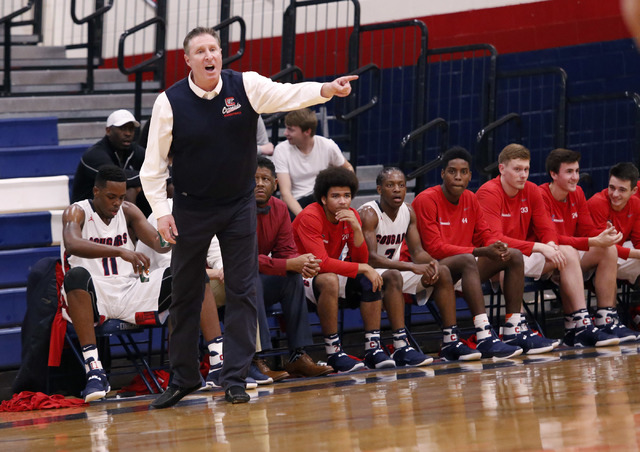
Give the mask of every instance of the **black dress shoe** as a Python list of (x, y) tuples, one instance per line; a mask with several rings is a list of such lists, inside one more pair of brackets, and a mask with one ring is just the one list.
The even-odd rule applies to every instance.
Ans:
[(225, 390), (225, 401), (235, 404), (242, 403), (246, 403), (250, 401), (250, 396), (246, 393), (244, 388), (241, 386), (231, 386)]
[(183, 388), (173, 385), (169, 385), (166, 391), (162, 394), (150, 404), (150, 409), (159, 409), (171, 407), (177, 403), (183, 398), (187, 395), (197, 390), (202, 386), (199, 384), (190, 388)]

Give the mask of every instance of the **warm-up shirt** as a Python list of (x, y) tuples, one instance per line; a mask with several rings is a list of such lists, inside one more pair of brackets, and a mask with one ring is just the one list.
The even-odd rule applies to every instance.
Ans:
[[(321, 204), (315, 202), (305, 208), (297, 215), (292, 224), (295, 242), (300, 253), (312, 253), (316, 258), (321, 260), (320, 273), (333, 273), (353, 278), (357, 277), (358, 263), (368, 263), (368, 249), (365, 240), (359, 248), (354, 245), (354, 232), (348, 222), (343, 221), (336, 224), (329, 222)], [(339, 258), (346, 244), (349, 251), (350, 261), (343, 261)], [(361, 225), (361, 220), (356, 210), (351, 209), (354, 213)]]
[(258, 251), (259, 265), (259, 272), (263, 274), (284, 276), (287, 273), (286, 268), (286, 263), (287, 259), (294, 258), (298, 256), (297, 248), (293, 236), (293, 232), (289, 212), (285, 203), (279, 199), (272, 196), (264, 208), (258, 207), (257, 220)]
[[(610, 221), (618, 232), (622, 232), (623, 236), (622, 242), (631, 241), (634, 248), (640, 249), (640, 198), (631, 196), (625, 207), (620, 211), (615, 211), (611, 208), (608, 193), (608, 189), (604, 189), (590, 198), (587, 203), (593, 220), (596, 226), (602, 228), (606, 227), (606, 222)], [(619, 257), (625, 259), (629, 257), (629, 249), (620, 245), (616, 245)]]
[[(157, 219), (170, 214), (171, 210), (167, 202), (166, 187), (166, 180), (169, 176), (168, 157), (172, 142), (173, 119), (173, 113), (170, 101), (165, 93), (161, 93), (155, 101), (150, 122), (149, 137), (144, 164), (141, 169), (140, 176), (145, 194)], [(326, 102), (331, 99), (321, 96), (322, 83), (314, 82), (307, 82), (292, 84), (274, 82), (270, 79), (254, 72), (243, 72), (242, 77), (244, 90), (253, 110), (258, 114), (297, 110), (308, 106)], [(200, 88), (193, 82), (190, 74), (188, 78), (189, 87), (194, 94), (200, 98), (208, 100), (212, 100), (222, 91), (223, 84), (221, 75), (218, 85), (211, 91), (207, 92)]]
[(423, 191), (414, 199), (412, 206), (416, 215), (417, 225), (423, 247), (434, 259), (442, 259), (454, 255), (472, 253), (474, 248), (487, 246), (498, 240), (499, 236), (489, 228), (475, 194), (468, 190), (464, 191), (457, 204), (453, 204), (446, 199), (440, 186), (434, 186)]
[(501, 186), (500, 175), (482, 185), (478, 190), (476, 194), (490, 228), (500, 234), (500, 239), (510, 247), (518, 249), (524, 254), (528, 256), (532, 253), (534, 242), (538, 241), (543, 243), (558, 242), (557, 232), (547, 213), (545, 205), (537, 185), (527, 181), (524, 188), (513, 197), (509, 197)]
[(597, 236), (602, 230), (597, 228), (592, 219), (583, 190), (578, 186), (575, 192), (569, 192), (565, 201), (559, 201), (554, 198), (551, 192), (549, 183), (545, 183), (539, 187), (543, 199), (547, 208), (547, 212), (555, 227), (559, 237), (559, 244), (565, 245), (569, 245), (579, 250), (587, 251), (589, 249), (588, 238)]

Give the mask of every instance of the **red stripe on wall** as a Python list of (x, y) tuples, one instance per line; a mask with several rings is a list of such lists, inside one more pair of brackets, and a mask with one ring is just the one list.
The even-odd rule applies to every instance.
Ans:
[[(528, 4), (416, 18), (427, 24), (429, 37), (429, 48), (485, 43), (494, 45), (500, 54), (529, 51), (628, 38), (630, 35), (621, 18), (618, 0), (551, 0)], [(297, 35), (296, 41), (296, 65), (302, 69), (305, 78), (317, 78), (346, 72), (348, 41), (350, 29)], [(399, 31), (381, 31), (363, 34), (361, 38), (361, 66), (373, 62), (384, 68), (414, 64), (420, 51), (416, 44), (420, 37), (416, 27), (410, 27)], [(272, 75), (280, 70), (281, 37), (247, 41), (244, 57), (228, 67), (238, 70), (253, 70), (265, 75)], [(188, 73), (182, 55), (182, 50), (167, 51), (167, 87)], [(105, 62), (105, 67), (116, 67), (115, 58)], [(231, 53), (235, 53), (239, 44), (233, 43)]]

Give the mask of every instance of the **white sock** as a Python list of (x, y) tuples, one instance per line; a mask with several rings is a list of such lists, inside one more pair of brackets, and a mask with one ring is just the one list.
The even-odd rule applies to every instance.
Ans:
[(90, 344), (82, 347), (82, 352), (84, 361), (85, 371), (87, 373), (94, 369), (103, 369), (98, 355), (97, 346), (94, 344)]
[(376, 349), (381, 347), (380, 338), (380, 330), (373, 330), (365, 332), (365, 351), (370, 351), (368, 350)]
[(512, 314), (507, 314), (505, 321), (505, 324), (503, 330), (503, 335), (512, 335), (520, 333), (519, 325), (520, 325), (523, 316), (519, 313), (514, 313)]
[(448, 343), (456, 342), (458, 341), (458, 337), (455, 331), (456, 331), (457, 325), (452, 325), (452, 326), (445, 328), (443, 328), (443, 343), (447, 344)]
[(615, 323), (615, 316), (617, 316), (617, 308), (607, 307), (605, 308), (598, 308), (595, 319), (595, 323), (597, 327), (603, 327), (610, 323)]
[[(476, 329), (476, 336), (478, 341), (485, 339), (491, 335), (491, 330), (490, 325), (488, 321), (488, 317), (486, 313), (476, 315), (473, 319), (474, 325)], [(489, 326), (489, 328), (486, 327)]]
[(207, 347), (209, 351), (209, 363), (211, 367), (216, 366), (221, 363), (222, 363), (223, 359), (223, 336), (218, 336), (208, 343), (207, 342)]

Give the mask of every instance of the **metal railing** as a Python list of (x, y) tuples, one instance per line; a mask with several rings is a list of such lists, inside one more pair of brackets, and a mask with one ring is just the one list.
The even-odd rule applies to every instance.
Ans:
[(15, 21), (13, 20), (29, 11), (37, 4), (39, 11), (35, 16), (37, 19), (37, 14), (41, 14), (42, 6), (41, 1), (30, 0), (27, 5), (10, 13), (5, 16), (0, 18), (0, 25), (4, 30), (4, 40), (3, 44), (4, 54), (3, 81), (2, 90), (0, 93), (4, 96), (11, 94), (11, 72), (12, 60), (11, 56), (12, 40), (11, 29), (16, 26), (20, 26), (28, 24), (35, 26), (38, 20), (26, 21)]
[(124, 54), (124, 48), (127, 37), (131, 36), (137, 32), (155, 24), (160, 31), (163, 37), (165, 33), (165, 21), (159, 17), (155, 17), (144, 22), (126, 31), (120, 37), (118, 49), (118, 68), (124, 74), (135, 74), (135, 87), (134, 116), (139, 120), (141, 119), (142, 103), (142, 77), (144, 72), (152, 71), (156, 71), (158, 67), (158, 63), (164, 62), (165, 51), (163, 43), (156, 41), (156, 47), (155, 51), (151, 57), (131, 67), (125, 67)]
[(102, 16), (112, 8), (114, 0), (108, 0), (106, 5), (103, 0), (96, 1), (96, 10), (92, 13), (82, 18), (78, 18), (76, 12), (76, 0), (71, 0), (71, 17), (74, 23), (78, 25), (87, 25), (87, 40), (86, 44), (75, 46), (75, 48), (87, 48), (87, 53), (86, 66), (87, 74), (86, 81), (83, 85), (83, 93), (94, 93), (94, 67), (99, 66), (102, 59), (102, 40), (101, 38)]

